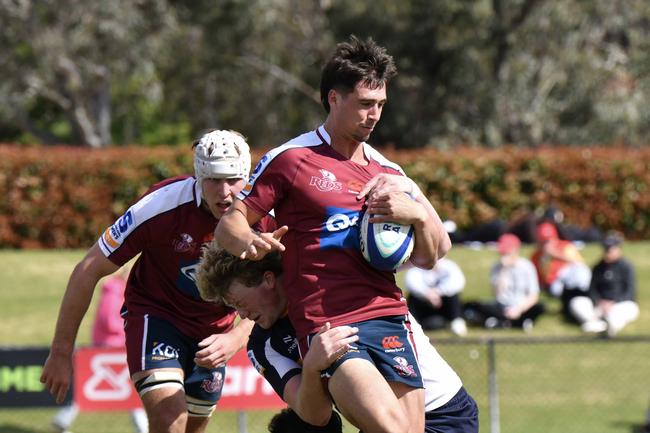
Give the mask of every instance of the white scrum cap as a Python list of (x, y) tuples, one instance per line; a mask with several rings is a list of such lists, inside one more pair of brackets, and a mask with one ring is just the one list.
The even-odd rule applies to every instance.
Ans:
[(214, 130), (202, 136), (196, 144), (194, 148), (194, 165), (195, 175), (199, 182), (206, 178), (240, 178), (247, 180), (250, 172), (251, 160), (249, 147), (242, 135), (234, 131), (220, 130)]

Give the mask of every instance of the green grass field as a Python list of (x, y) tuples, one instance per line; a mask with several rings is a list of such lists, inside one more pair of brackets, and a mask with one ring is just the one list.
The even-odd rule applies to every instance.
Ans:
[[(641, 308), (640, 318), (621, 333), (621, 337), (610, 341), (596, 339), (574, 342), (546, 343), (518, 343), (529, 337), (518, 330), (487, 331), (472, 328), (466, 344), (455, 344), (458, 340), (446, 331), (431, 333), (432, 340), (438, 349), (459, 374), (481, 408), (481, 431), (490, 432), (487, 386), (487, 352), (486, 339), (496, 338), (497, 375), (501, 420), (501, 432), (506, 433), (556, 433), (636, 432), (643, 419), (650, 395), (650, 338), (643, 341), (626, 341), (629, 336), (650, 335), (650, 242), (625, 244), (626, 256), (636, 265), (638, 284), (638, 298)], [(50, 344), (60, 301), (68, 276), (75, 264), (83, 255), (83, 251), (0, 251), (0, 301), (2, 316), (0, 346), (44, 346)], [(449, 255), (462, 266), (467, 278), (467, 286), (463, 295), (465, 299), (489, 298), (488, 271), (497, 256), (493, 249), (474, 250), (456, 246)], [(14, 410), (0, 409), (0, 433), (50, 432), (49, 421), (55, 409), (28, 409)], [(82, 413), (73, 427), (74, 433), (131, 432), (130, 420), (127, 413)], [(533, 339), (540, 337), (581, 336), (579, 329), (562, 321), (558, 315), (559, 304), (553, 299), (543, 299), (550, 311), (538, 321), (531, 335)], [(237, 413), (217, 412), (209, 428), (209, 432), (237, 432)], [(247, 414), (249, 432), (263, 432), (272, 413), (266, 412), (251, 412)], [(92, 310), (82, 324), (78, 344), (88, 344)], [(587, 245), (583, 253), (589, 264), (595, 262), (600, 254), (600, 247)], [(345, 432), (356, 431), (346, 427)]]

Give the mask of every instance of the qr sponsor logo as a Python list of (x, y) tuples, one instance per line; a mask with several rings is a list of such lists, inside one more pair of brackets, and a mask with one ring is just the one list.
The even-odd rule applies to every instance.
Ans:
[(327, 207), (324, 221), (321, 229), (320, 244), (321, 248), (331, 248), (335, 247), (342, 248), (358, 248), (358, 226), (359, 214), (358, 210), (354, 210), (334, 207)]
[(405, 350), (403, 343), (399, 341), (399, 336), (387, 336), (382, 339), (382, 345), (385, 353), (404, 352)]

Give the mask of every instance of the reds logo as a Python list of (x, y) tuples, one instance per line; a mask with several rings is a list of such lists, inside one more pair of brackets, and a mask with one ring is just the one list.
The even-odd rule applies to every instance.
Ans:
[(392, 365), (399, 375), (407, 377), (412, 377), (417, 376), (413, 366), (408, 364), (408, 360), (402, 357), (398, 356), (393, 358), (397, 363), (397, 365)]
[(342, 191), (342, 183), (338, 182), (334, 174), (324, 169), (320, 169), (319, 171), (322, 177), (312, 176), (310, 180), (310, 186), (316, 186), (317, 189), (322, 192), (337, 191)]
[(192, 237), (192, 236), (186, 233), (181, 233), (178, 238), (173, 240), (172, 244), (176, 252), (181, 252), (181, 253), (190, 251), (196, 248), (196, 243)]
[(220, 392), (223, 385), (223, 374), (220, 372), (212, 372), (212, 380), (203, 380), (201, 388), (207, 392), (211, 393)]

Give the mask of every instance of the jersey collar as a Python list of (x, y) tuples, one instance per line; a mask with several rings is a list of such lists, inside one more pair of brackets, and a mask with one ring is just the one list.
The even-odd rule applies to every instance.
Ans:
[(201, 202), (202, 192), (200, 182), (195, 178), (194, 190), (195, 202), (197, 207), (201, 207)]
[(320, 139), (325, 143), (331, 146), (331, 139), (328, 133), (325, 129), (323, 124), (317, 128), (316, 132)]

